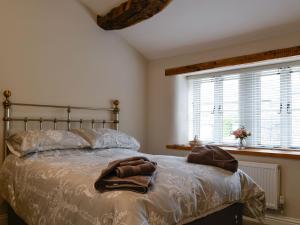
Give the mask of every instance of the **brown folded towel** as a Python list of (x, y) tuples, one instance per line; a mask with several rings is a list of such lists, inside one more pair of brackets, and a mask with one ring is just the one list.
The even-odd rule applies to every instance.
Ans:
[(143, 175), (150, 176), (156, 169), (156, 164), (152, 162), (146, 162), (146, 160), (143, 164), (139, 164), (134, 166), (129, 165), (125, 166), (120, 166), (115, 169), (117, 177), (122, 178), (139, 175)]
[(145, 160), (144, 159), (140, 159), (138, 160), (128, 161), (122, 162), (121, 161), (120, 166), (128, 166), (128, 165), (132, 166), (139, 165), (145, 163)]
[(236, 172), (238, 168), (238, 162), (232, 155), (220, 148), (216, 146), (212, 146), (206, 145), (207, 146), (197, 147), (193, 148), (192, 152), (188, 155), (187, 160), (188, 162), (193, 163), (199, 164), (210, 165), (222, 168), (226, 170), (228, 170), (232, 172)]
[(117, 160), (109, 163), (107, 168), (103, 170), (100, 176), (96, 181), (94, 185), (96, 189), (102, 192), (114, 190), (126, 190), (138, 192), (142, 193), (146, 193), (152, 184), (152, 180), (155, 174), (156, 166), (156, 162), (151, 162), (145, 157), (132, 157), (127, 159)]

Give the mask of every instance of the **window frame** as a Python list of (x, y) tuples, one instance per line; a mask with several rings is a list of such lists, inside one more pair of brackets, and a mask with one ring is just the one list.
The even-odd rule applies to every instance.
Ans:
[[(259, 66), (243, 69), (220, 71), (215, 73), (187, 76), (188, 79), (206, 78), (209, 77), (215, 79), (214, 84), (215, 88), (219, 88), (218, 91), (214, 90), (214, 108), (216, 113), (214, 117), (215, 118), (214, 125), (214, 131), (213, 142), (207, 142), (207, 144), (212, 144), (228, 146), (232, 146), (232, 143), (227, 143), (223, 141), (223, 120), (224, 116), (223, 111), (224, 106), (223, 103), (223, 81), (222, 77), (236, 75), (234, 74), (239, 74), (239, 89), (244, 85), (252, 86), (259, 83), (260, 85), (256, 90), (256, 98), (252, 98), (252, 101), (258, 101), (252, 104), (252, 105), (251, 112), (259, 110), (259, 116), (257, 116), (258, 120), (253, 120), (246, 122), (244, 117), (241, 115), (246, 115), (242, 111), (244, 107), (241, 107), (243, 100), (246, 96), (241, 94), (241, 91), (239, 90), (239, 116), (240, 124), (245, 126), (254, 134), (246, 141), (250, 144), (248, 145), (257, 148), (269, 148), (300, 149), (300, 146), (291, 146), (292, 142), (292, 114), (293, 110), (292, 105), (292, 95), (291, 72), (289, 67), (300, 66), (300, 60), (288, 63), (280, 63), (263, 66)], [(280, 113), (280, 133), (283, 133), (287, 135), (280, 135), (280, 146), (261, 145), (261, 138), (261, 82), (258, 82), (263, 75), (258, 72), (269, 69), (278, 69), (281, 71), (280, 76), (280, 104), (282, 104), (282, 109)], [(243, 78), (251, 74), (252, 78), (250, 83), (243, 83)], [(193, 115), (192, 103), (189, 104), (189, 116)], [(189, 127), (189, 131), (191, 131), (190, 127), (194, 121), (190, 120)], [(189, 102), (191, 101), (191, 93), (189, 96)], [(189, 133), (190, 140), (193, 135)], [(255, 140), (259, 140), (259, 143), (255, 143)], [(250, 96), (254, 94), (253, 93), (249, 93)], [(246, 81), (250, 81), (248, 77)], [(283, 84), (287, 87), (282, 87)], [(190, 93), (192, 92), (189, 86)], [(257, 98), (259, 95), (259, 100)]]

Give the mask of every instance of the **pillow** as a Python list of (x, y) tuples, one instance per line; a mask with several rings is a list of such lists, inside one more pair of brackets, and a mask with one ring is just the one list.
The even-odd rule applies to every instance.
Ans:
[(58, 149), (81, 148), (85, 148), (90, 146), (86, 140), (79, 136), (71, 132), (64, 130), (32, 130), (28, 131), (24, 131), (16, 133), (10, 136), (7, 140), (7, 145), (10, 151), (17, 156), (20, 157), (33, 152), (38, 152), (42, 151)]
[(84, 138), (88, 143), (89, 141), (90, 146), (95, 149), (96, 148), (122, 148), (131, 149), (136, 151), (139, 150), (140, 146), (139, 142), (133, 137), (126, 134), (122, 132), (111, 129), (106, 128), (102, 128), (100, 129), (72, 129), (71, 131), (79, 135)]

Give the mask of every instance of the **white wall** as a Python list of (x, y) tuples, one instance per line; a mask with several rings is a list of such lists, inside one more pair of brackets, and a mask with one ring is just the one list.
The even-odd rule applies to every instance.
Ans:
[[(110, 106), (110, 100), (119, 99), (121, 103), (120, 125), (121, 129), (137, 137), (143, 145), (145, 138), (145, 90), (146, 62), (143, 57), (113, 33), (104, 31), (99, 28), (88, 11), (75, 0), (0, 0), (0, 89), (1, 93), (6, 89), (10, 89), (13, 93), (11, 100), (18, 102), (54, 104), (67, 104), (83, 106)], [(3, 110), (0, 110), (0, 117), (3, 118)], [(2, 129), (0, 129), (0, 137), (2, 137)], [(0, 144), (2, 154), (2, 138)], [(3, 128), (2, 119), (0, 124)], [(0, 167), (2, 161), (0, 158)]]
[[(186, 55), (158, 60), (150, 62), (148, 66), (147, 89), (147, 147), (147, 151), (152, 154), (185, 155), (188, 153), (186, 152), (165, 149), (165, 144), (180, 144), (173, 141), (178, 142), (178, 137), (175, 136), (178, 125), (178, 121), (176, 121), (176, 114), (174, 117), (174, 111), (178, 110), (178, 106), (176, 98), (176, 90), (178, 87), (178, 82), (180, 78), (175, 76), (171, 77), (165, 77), (164, 73), (165, 69), (218, 59), (260, 52), (269, 50), (295, 46), (300, 44), (300, 33), (293, 33), (271, 39), (248, 43), (243, 45), (233, 46), (226, 48), (213, 50), (197, 54)], [(282, 164), (283, 176), (283, 193), (286, 197), (286, 215), (290, 217), (300, 218), (300, 195), (296, 193), (300, 188), (300, 181), (298, 173), (300, 170), (300, 161), (294, 160), (285, 160), (257, 157), (238, 157), (244, 160), (254, 161), (273, 162)], [(187, 135), (182, 132), (182, 136)]]
[(101, 30), (87, 10), (75, 0), (1, 0), (0, 15), (0, 90), (10, 89), (13, 93), (11, 100), (21, 102), (57, 104), (67, 104), (89, 106), (110, 106), (110, 100), (119, 99), (121, 103), (121, 129), (126, 131), (135, 136), (143, 143), (145, 130), (145, 88), (146, 62), (143, 57), (113, 33)]

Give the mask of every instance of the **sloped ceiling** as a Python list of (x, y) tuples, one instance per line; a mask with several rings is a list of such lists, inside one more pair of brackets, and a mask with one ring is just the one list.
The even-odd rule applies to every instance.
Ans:
[(95, 14), (104, 15), (110, 11), (112, 9), (117, 6), (126, 1), (127, 0), (80, 0), (80, 2), (81, 2), (94, 12)]
[[(273, 36), (286, 35), (290, 33), (300, 31), (300, 0), (194, 0), (174, 0), (167, 8), (157, 15), (143, 22), (122, 30), (108, 32), (114, 32), (119, 35), (140, 52), (148, 59), (154, 59), (208, 50), (251, 41), (268, 38)], [(90, 8), (96, 14), (104, 15), (114, 7), (119, 5), (124, 0), (80, 0)]]

